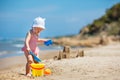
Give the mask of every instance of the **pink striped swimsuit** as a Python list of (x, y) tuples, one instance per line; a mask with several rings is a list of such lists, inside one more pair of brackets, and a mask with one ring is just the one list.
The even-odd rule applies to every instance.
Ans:
[[(31, 35), (31, 38), (29, 42), (29, 45), (32, 52), (36, 55), (40, 54), (39, 53), (39, 49), (37, 45), (38, 38), (39, 37), (35, 35), (31, 32), (30, 31)], [(27, 49), (26, 45), (24, 45), (24, 48), (23, 46), (22, 51), (26, 51)]]

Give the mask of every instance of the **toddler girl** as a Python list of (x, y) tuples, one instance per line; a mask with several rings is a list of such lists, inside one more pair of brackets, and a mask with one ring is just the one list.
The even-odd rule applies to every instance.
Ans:
[(24, 47), (22, 48), (22, 52), (23, 50), (27, 60), (26, 67), (26, 76), (31, 76), (30, 69), (30, 64), (34, 62), (35, 64), (36, 62), (32, 56), (32, 55), (29, 54), (29, 51), (32, 51), (38, 58), (39, 56), (39, 49), (37, 45), (37, 42), (44, 42), (48, 40), (49, 39), (42, 39), (38, 38), (40, 32), (45, 29), (45, 19), (40, 17), (39, 17), (35, 18), (35, 20), (33, 22), (32, 28), (27, 34), (25, 40)]

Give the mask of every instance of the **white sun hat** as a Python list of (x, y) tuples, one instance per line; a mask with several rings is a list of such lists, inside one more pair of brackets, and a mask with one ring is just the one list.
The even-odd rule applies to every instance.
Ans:
[(45, 29), (45, 19), (46, 18), (38, 17), (34, 19), (32, 27), (38, 27), (44, 29)]

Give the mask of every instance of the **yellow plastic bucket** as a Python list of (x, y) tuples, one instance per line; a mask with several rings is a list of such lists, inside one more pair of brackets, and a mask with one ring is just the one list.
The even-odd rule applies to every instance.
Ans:
[(33, 63), (31, 64), (32, 72), (32, 76), (36, 77), (41, 76), (45, 75), (44, 74), (44, 70), (45, 64), (41, 63)]

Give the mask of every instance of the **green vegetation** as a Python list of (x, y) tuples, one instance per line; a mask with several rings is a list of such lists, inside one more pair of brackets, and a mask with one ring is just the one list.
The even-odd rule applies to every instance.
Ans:
[(103, 32), (105, 32), (107, 36), (108, 35), (120, 35), (120, 3), (118, 3), (111, 8), (107, 10), (105, 15), (104, 15), (100, 18), (96, 20), (93, 20), (95, 21), (91, 24), (89, 24), (80, 31), (80, 34), (84, 35), (82, 36), (87, 35), (98, 35), (102, 33)]

